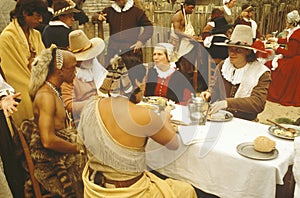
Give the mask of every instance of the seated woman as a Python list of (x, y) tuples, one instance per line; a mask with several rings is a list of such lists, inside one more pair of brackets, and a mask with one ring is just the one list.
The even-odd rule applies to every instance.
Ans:
[(261, 63), (257, 61), (255, 54), (253, 50), (259, 50), (252, 47), (252, 36), (251, 27), (244, 25), (237, 25), (232, 34), (231, 39), (227, 42), (217, 44), (228, 46), (229, 57), (223, 61), (218, 66), (219, 72), (216, 72), (216, 81), (213, 87), (208, 91), (202, 92), (202, 96), (206, 99), (211, 98), (214, 103), (212, 105), (209, 113), (211, 114), (215, 113), (221, 109), (225, 109), (233, 113), (235, 117), (250, 120), (256, 120), (257, 114), (263, 111), (266, 101), (269, 85), (271, 81), (270, 70)]
[[(299, 79), (300, 71), (300, 17), (298, 11), (295, 10), (287, 14), (287, 26), (290, 30), (287, 38), (281, 39), (275, 39), (279, 44), (286, 43), (286, 49), (281, 48), (277, 45), (274, 45), (274, 49), (277, 54), (282, 54), (276, 57), (273, 61), (268, 61), (265, 65), (273, 70), (271, 76), (272, 78), (267, 99), (272, 102), (279, 103), (283, 105), (290, 106), (300, 106), (300, 83), (298, 83)], [(269, 37), (269, 41), (273, 41), (275, 40)]]
[(83, 106), (84, 106), (90, 97), (97, 95), (102, 84), (106, 76), (107, 72), (105, 68), (98, 62), (97, 57), (104, 50), (105, 46), (104, 41), (100, 38), (93, 38), (89, 40), (88, 38), (82, 30), (73, 30), (69, 35), (69, 41), (70, 45), (69, 49), (75, 56), (77, 61), (76, 70), (76, 76), (72, 83), (68, 83), (64, 82), (61, 87), (62, 98), (65, 104), (67, 110), (72, 113), (76, 126), (77, 126)]
[(84, 186), (84, 197), (187, 197), (196, 197), (193, 187), (189, 184), (171, 179), (164, 180), (160, 179), (146, 170), (145, 157), (145, 147), (148, 137), (154, 140), (170, 149), (178, 149), (178, 137), (174, 129), (169, 122), (170, 116), (169, 112), (163, 112), (160, 116), (145, 107), (136, 105), (142, 98), (146, 83), (146, 69), (142, 64), (129, 69), (129, 77), (134, 90), (130, 96), (130, 100), (122, 95), (106, 98), (97, 98), (91, 101), (87, 104), (82, 112), (78, 130), (84, 144), (88, 152), (89, 160), (85, 167), (83, 174)]
[(172, 100), (178, 103), (182, 104), (186, 104), (191, 97), (191, 93), (194, 92), (193, 88), (189, 82), (186, 78), (181, 72), (177, 71), (175, 63), (171, 61), (174, 59), (173, 45), (166, 43), (160, 43), (155, 46), (153, 53), (153, 58), (154, 66), (151, 68), (149, 70), (146, 89), (145, 96), (161, 96)]

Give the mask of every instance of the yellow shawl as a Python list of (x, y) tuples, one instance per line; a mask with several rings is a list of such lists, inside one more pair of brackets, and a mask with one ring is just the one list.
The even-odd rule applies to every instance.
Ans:
[(30, 57), (30, 53), (29, 46), (31, 46), (31, 49), (35, 50), (37, 56), (45, 48), (41, 38), (40, 34), (37, 30), (31, 29), (28, 43), (24, 33), (22, 29), (17, 20), (18, 19), (14, 19), (3, 31), (0, 36), (0, 56), (1, 66), (5, 75), (7, 82), (14, 88), (16, 92), (21, 92), (21, 96), (22, 100), (18, 107), (18, 112), (13, 113), (13, 120), (18, 128), (23, 119), (29, 118), (33, 117), (33, 108), (31, 99), (30, 99), (28, 87), (30, 79), (30, 71), (28, 67), (28, 58)]

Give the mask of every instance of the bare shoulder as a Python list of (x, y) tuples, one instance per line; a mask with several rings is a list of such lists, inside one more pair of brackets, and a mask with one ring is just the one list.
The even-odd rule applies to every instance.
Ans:
[(173, 22), (178, 21), (184, 20), (183, 19), (183, 15), (181, 11), (176, 12), (173, 16), (172, 19)]
[(133, 119), (138, 123), (142, 125), (146, 125), (150, 123), (153, 119), (152, 118), (157, 116), (155, 112), (151, 110), (146, 108), (146, 107), (141, 106), (131, 103), (130, 104), (130, 114), (131, 114)]
[(34, 101), (34, 106), (40, 109), (44, 108), (51, 109), (55, 109), (56, 97), (53, 93), (49, 92), (47, 89), (43, 88), (41, 88), (36, 94)]

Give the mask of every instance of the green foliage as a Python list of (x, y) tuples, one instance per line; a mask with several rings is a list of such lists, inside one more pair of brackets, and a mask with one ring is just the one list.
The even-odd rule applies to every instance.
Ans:
[(294, 123), (296, 122), (291, 119), (283, 117), (284, 118), (279, 118), (275, 119), (275, 123), (276, 122), (280, 124), (296, 124)]

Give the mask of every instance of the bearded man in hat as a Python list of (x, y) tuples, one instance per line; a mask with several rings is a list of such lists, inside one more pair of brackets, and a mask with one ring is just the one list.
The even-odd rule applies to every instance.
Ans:
[(18, 128), (23, 119), (30, 118), (33, 116), (32, 107), (32, 102), (28, 92), (28, 88), (31, 70), (31, 63), (36, 55), (37, 55), (45, 48), (44, 46), (39, 32), (34, 29), (42, 20), (42, 13), (47, 11), (47, 7), (42, 0), (21, 0), (17, 2), (15, 9), (11, 13), (11, 22), (3, 31), (0, 36), (0, 55), (1, 65), (7, 81), (17, 92), (21, 92), (22, 96), (22, 101), (18, 107), (18, 112), (13, 113), (13, 120)]
[(256, 56), (253, 50), (260, 50), (253, 47), (252, 32), (250, 27), (245, 25), (237, 25), (233, 31), (230, 40), (222, 43), (215, 43), (215, 45), (228, 46), (228, 51), (229, 57), (219, 63), (215, 77), (215, 83), (210, 90), (201, 93), (206, 100), (211, 99), (213, 103), (208, 113), (211, 115), (222, 109), (229, 111), (236, 117), (248, 120), (256, 120), (257, 114), (263, 111), (265, 106), (268, 90), (271, 80), (270, 70), (257, 60)]
[(64, 82), (61, 87), (62, 89), (62, 97), (68, 111), (72, 113), (76, 126), (79, 120), (80, 114), (82, 110), (88, 99), (92, 97), (101, 94), (99, 90), (108, 72), (98, 61), (97, 56), (102, 53), (105, 47), (104, 41), (100, 38), (93, 38), (89, 40), (88, 38), (82, 30), (73, 30), (69, 35), (69, 41), (70, 45), (69, 50), (75, 55), (77, 63), (76, 71), (76, 76), (72, 83), (68, 83)]
[[(123, 61), (125, 62), (128, 69), (131, 67), (130, 62), (126, 62), (131, 56), (135, 56), (143, 63), (143, 57), (141, 48), (152, 35), (153, 33), (153, 28), (152, 23), (147, 16), (143, 10), (134, 5), (134, 0), (115, 0), (111, 7), (104, 8), (100, 13), (93, 17), (100, 21), (106, 21), (109, 25), (109, 31), (110, 36), (107, 51), (105, 66), (108, 66), (111, 58), (113, 58), (116, 54), (122, 56)], [(143, 30), (141, 34), (140, 33), (142, 26)]]
[(76, 4), (71, 0), (55, 0), (53, 3), (54, 14), (52, 19), (49, 23), (45, 28), (42, 34), (42, 38), (44, 43), (47, 48), (51, 46), (51, 44), (54, 44), (60, 48), (67, 49), (69, 45), (68, 34), (72, 31), (71, 27), (74, 21), (75, 21), (74, 16), (75, 13), (79, 13), (80, 11), (74, 7), (76, 7)]
[(232, 14), (232, 9), (236, 4), (236, 0), (223, 0), (223, 5), (220, 9), (223, 11), (224, 15), (224, 16), (226, 20), (229, 24), (233, 24), (235, 19), (234, 14), (233, 12)]
[(75, 75), (76, 57), (70, 52), (58, 49), (54, 46), (45, 50), (34, 60), (33, 65), (29, 88), (30, 94), (34, 101), (34, 120), (24, 120), (20, 128), (23, 133), (28, 137), (31, 154), (33, 160), (35, 165), (34, 170), (34, 174), (38, 181), (47, 191), (62, 197), (83, 197), (82, 194), (83, 189), (81, 175), (85, 157), (80, 154), (82, 150), (76, 145), (77, 132), (74, 128), (69, 113), (65, 108), (60, 93), (60, 87), (63, 82), (71, 83)]

